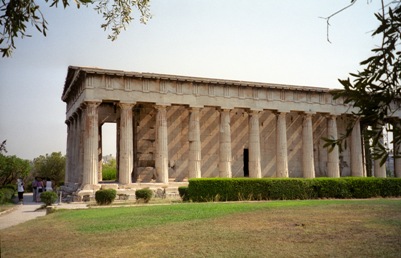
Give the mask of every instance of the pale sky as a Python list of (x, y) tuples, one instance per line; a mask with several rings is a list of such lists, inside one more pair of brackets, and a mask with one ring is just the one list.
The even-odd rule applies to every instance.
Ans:
[[(350, 0), (298, 0), (241, 0), (152, 0), (151, 6), (152, 19), (144, 26), (137, 19), (131, 23), (127, 31), (122, 32), (117, 41), (112, 42), (107, 39), (107, 33), (100, 28), (103, 19), (90, 7), (75, 8), (73, 0), (69, 9), (44, 8), (43, 12), (49, 23), (48, 37), (44, 37), (32, 29), (32, 37), (16, 41), (16, 50), (11, 58), (0, 58), (0, 141), (7, 140), (8, 155), (16, 155), (21, 158), (30, 159), (56, 151), (65, 154), (66, 144), (65, 104), (61, 97), (68, 66), (87, 66), (130, 71), (181, 75), (319, 87), (340, 88), (339, 78), (346, 79), (349, 73), (359, 70), (359, 63), (371, 55), (370, 50), (380, 41), (379, 37), (372, 40), (371, 33), (378, 23), (373, 14), (379, 10), (380, 1), (359, 1), (351, 8), (334, 17), (331, 21), (330, 34), (331, 44), (326, 41), (326, 21), (317, 17), (327, 16), (349, 4)], [(115, 154), (114, 139), (107, 130), (104, 134), (104, 154)]]

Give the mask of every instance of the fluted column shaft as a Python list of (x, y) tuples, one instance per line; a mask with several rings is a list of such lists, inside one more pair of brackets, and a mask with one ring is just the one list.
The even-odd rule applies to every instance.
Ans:
[(133, 170), (133, 114), (132, 110), (133, 104), (119, 103), (120, 108), (121, 112), (120, 121), (120, 137), (119, 168), (119, 184), (131, 184), (131, 174)]
[[(328, 160), (327, 165), (328, 177), (336, 177), (334, 178), (340, 177), (339, 162), (339, 150), (337, 145), (336, 144), (332, 150), (328, 152)], [(328, 117), (327, 127), (328, 137), (329, 138), (335, 140), (337, 140), (338, 136), (337, 129), (336, 116), (332, 115)]]
[(65, 182), (67, 185), (70, 181), (70, 177), (71, 161), (72, 157), (71, 153), (72, 147), (72, 130), (73, 126), (72, 123), (72, 119), (70, 119), (66, 121), (67, 127), (67, 137), (66, 154), (66, 158), (65, 177)]
[(363, 175), (363, 166), (362, 149), (361, 134), (360, 123), (359, 118), (355, 123), (354, 127), (351, 133), (351, 175), (354, 176), (362, 177)]
[(85, 115), (85, 133), (83, 141), (84, 141), (84, 153), (83, 174), (83, 178), (82, 185), (84, 186), (97, 184), (98, 158), (98, 115), (97, 108), (100, 103), (98, 102), (86, 102)]
[(276, 140), (277, 138), (276, 145), (276, 177), (281, 177), (285, 178), (289, 176), (288, 171), (288, 162), (287, 141), (287, 137), (286, 118), (286, 114), (285, 112), (281, 112), (277, 115), (276, 134)]
[(75, 113), (72, 117), (72, 132), (73, 136), (71, 140), (71, 158), (69, 171), (69, 180), (71, 180), (71, 182), (79, 182), (78, 177), (77, 179), (78, 171), (77, 173), (80, 162), (78, 153), (79, 149), (79, 145), (80, 133), (81, 133), (78, 122), (79, 115), (78, 117)]
[[(378, 159), (374, 160), (374, 176), (376, 177), (380, 177), (385, 178), (386, 176), (386, 164), (380, 165), (381, 159)], [(379, 142), (381, 144), (383, 144), (383, 128), (380, 126), (378, 126), (377, 129), (382, 131), (381, 132)]]
[(230, 178), (232, 177), (231, 164), (232, 159), (231, 154), (231, 140), (230, 117), (230, 109), (223, 109), (220, 113), (220, 117), (219, 152), (219, 177)]
[(189, 161), (188, 166), (189, 178), (201, 178), (201, 150), (200, 127), (200, 108), (190, 108), (189, 113), (190, 111), (189, 118), (189, 130), (188, 134), (189, 148)]
[(167, 119), (167, 113), (166, 106), (156, 106), (157, 111), (156, 120), (156, 153), (155, 162), (157, 177), (157, 182), (165, 183), (167, 184), (169, 179), (168, 174), (168, 152)]
[(260, 160), (261, 162), (260, 149), (260, 141), (259, 118), (259, 112), (257, 111), (251, 111), (249, 114), (249, 164), (248, 162), (249, 170), (249, 176), (252, 178), (261, 178), (261, 167)]
[(312, 114), (306, 114), (303, 121), (302, 139), (303, 161), (303, 174), (304, 178), (314, 178), (315, 176), (314, 162), (313, 143), (313, 135), (312, 118)]

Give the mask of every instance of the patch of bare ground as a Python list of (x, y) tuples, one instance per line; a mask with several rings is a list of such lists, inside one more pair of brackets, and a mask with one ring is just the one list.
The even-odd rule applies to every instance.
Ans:
[(146, 227), (130, 228), (115, 232), (81, 232), (72, 221), (64, 220), (56, 220), (56, 215), (50, 215), (1, 231), (1, 257), (169, 257), (401, 257), (401, 205), (391, 205), (379, 203), (373, 205), (368, 201), (364, 204), (360, 202), (353, 204), (348, 202), (331, 204), (327, 200), (324, 205), (269, 207), (257, 210), (237, 213), (205, 219), (195, 219), (179, 221)]

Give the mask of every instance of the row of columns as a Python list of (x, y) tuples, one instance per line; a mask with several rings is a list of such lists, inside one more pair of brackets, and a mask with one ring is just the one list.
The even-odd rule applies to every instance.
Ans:
[[(98, 135), (99, 129), (97, 108), (101, 102), (85, 102), (85, 105), (80, 108), (81, 112), (74, 115), (68, 122), (67, 152), (68, 158), (67, 171), (79, 171), (71, 176), (77, 177), (76, 173), (82, 172), (82, 185), (92, 185), (98, 183), (97, 173), (98, 169)], [(119, 103), (120, 111), (120, 119), (119, 184), (131, 184), (131, 174), (133, 170), (133, 108), (136, 103)], [(166, 106), (156, 104), (157, 116), (156, 114), (155, 165), (158, 182), (168, 183), (168, 131)], [(189, 110), (189, 132), (188, 136), (189, 146), (189, 160), (188, 164), (189, 178), (201, 178), (201, 151), (200, 128), (200, 108), (192, 107)], [(230, 109), (221, 109), (220, 113), (219, 142), (219, 177), (232, 178), (231, 164), (232, 162), (231, 143)], [(249, 176), (255, 178), (261, 178), (261, 163), (259, 119), (260, 111), (249, 111)], [(276, 117), (277, 121), (276, 126), (276, 177), (289, 177), (288, 166), (287, 139), (286, 112), (278, 112)], [(302, 165), (305, 178), (315, 178), (313, 140), (312, 113), (306, 113), (303, 120), (302, 129)], [(356, 122), (351, 135), (351, 166), (352, 176), (364, 176), (361, 136), (359, 122)], [(338, 148), (336, 145), (333, 150), (328, 153), (327, 169), (329, 177), (340, 177)], [(337, 131), (336, 116), (330, 115), (327, 122), (328, 138), (337, 139)], [(83, 167), (75, 167), (79, 164), (83, 164)], [(67, 173), (66, 182), (70, 180)], [(73, 162), (82, 159), (82, 162)]]

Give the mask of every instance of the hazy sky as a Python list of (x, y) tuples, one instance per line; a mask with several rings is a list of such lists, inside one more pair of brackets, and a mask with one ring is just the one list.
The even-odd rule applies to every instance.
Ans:
[[(47, 38), (32, 30), (33, 37), (16, 41), (16, 50), (11, 58), (0, 58), (0, 141), (7, 139), (8, 154), (30, 159), (55, 151), (65, 153), (66, 145), (65, 105), (61, 97), (68, 66), (86, 66), (142, 72), (160, 73), (298, 85), (339, 88), (338, 78), (346, 79), (349, 73), (358, 70), (360, 61), (370, 56), (370, 51), (380, 39), (372, 39), (371, 32), (378, 24), (373, 14), (380, 9), (379, 1), (359, 1), (351, 8), (331, 19), (330, 36), (331, 44), (326, 41), (326, 21), (317, 17), (327, 16), (349, 4), (350, 0), (335, 1), (329, 0), (314, 1), (310, 0), (252, 0), (152, 0), (151, 6), (152, 19), (145, 25), (140, 24), (137, 18), (115, 43), (107, 40), (107, 33), (100, 28), (103, 19), (91, 7), (78, 9), (74, 5), (66, 10), (44, 8), (43, 12), (50, 24)], [(104, 154), (114, 153), (112, 133), (110, 127), (105, 134)]]

